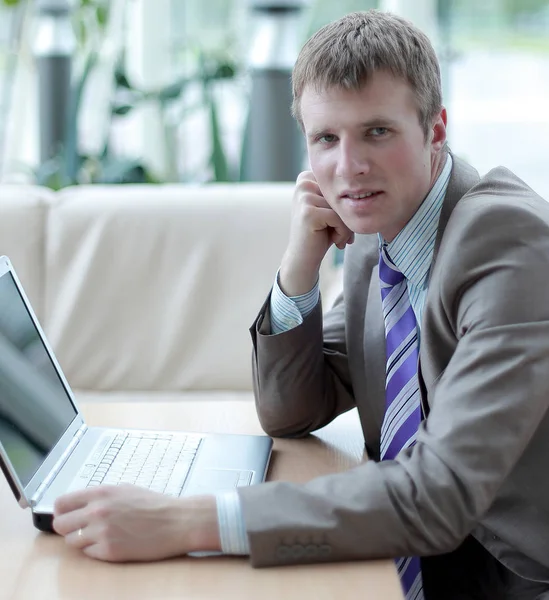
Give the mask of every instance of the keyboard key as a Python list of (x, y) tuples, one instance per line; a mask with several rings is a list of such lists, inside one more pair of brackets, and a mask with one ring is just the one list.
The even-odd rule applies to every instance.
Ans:
[(87, 486), (103, 484), (116, 485), (126, 483), (137, 485), (170, 495), (178, 496), (185, 482), (203, 437), (198, 435), (140, 432), (126, 432), (112, 439), (111, 443), (98, 466), (90, 465), (85, 476), (91, 476)]

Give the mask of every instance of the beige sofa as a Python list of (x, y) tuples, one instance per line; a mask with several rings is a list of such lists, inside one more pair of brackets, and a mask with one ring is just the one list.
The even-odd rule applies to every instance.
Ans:
[[(55, 193), (43, 188), (24, 186), (0, 186), (0, 253), (10, 257), (70, 384), (80, 400), (179, 400), (209, 392), (229, 397), (242, 396), (251, 399), (251, 344), (248, 329), (270, 288), (289, 236), (292, 184), (235, 184), (200, 186), (80, 186)], [(334, 266), (333, 256), (327, 256), (320, 279), (325, 309), (333, 301), (341, 286), (339, 269)]]

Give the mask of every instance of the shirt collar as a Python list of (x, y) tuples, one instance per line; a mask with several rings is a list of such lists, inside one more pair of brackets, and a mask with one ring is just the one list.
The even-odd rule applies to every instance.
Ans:
[(448, 152), (445, 165), (427, 196), (411, 219), (395, 238), (392, 242), (388, 243), (378, 234), (380, 245), (385, 245), (391, 259), (397, 267), (412, 284), (419, 286), (425, 284), (431, 264), (441, 210), (448, 186), (453, 163), (451, 156)]

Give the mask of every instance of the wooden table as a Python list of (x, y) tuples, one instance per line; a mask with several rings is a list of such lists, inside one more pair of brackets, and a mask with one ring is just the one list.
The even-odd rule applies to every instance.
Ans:
[[(382, 600), (403, 599), (393, 561), (360, 562), (253, 569), (246, 558), (226, 557), (192, 558), (186, 557), (150, 564), (111, 564), (95, 561), (66, 546), (61, 537), (40, 533), (33, 528), (30, 511), (20, 509), (4, 478), (0, 477), (0, 600), (60, 599), (67, 600), (143, 599), (258, 600), (292, 599), (331, 600)], [(144, 403), (91, 403), (80, 406), (88, 424), (97, 425), (240, 433), (262, 433), (251, 401), (206, 399), (200, 401)], [(275, 440), (271, 467), (268, 478), (302, 482), (317, 476), (350, 468), (363, 460), (363, 443), (356, 416), (352, 411), (306, 440)]]

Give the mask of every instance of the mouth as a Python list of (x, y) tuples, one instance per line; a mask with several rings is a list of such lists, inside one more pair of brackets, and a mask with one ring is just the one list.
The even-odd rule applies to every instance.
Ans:
[(382, 191), (371, 191), (373, 192), (353, 193), (343, 193), (340, 197), (343, 199), (348, 199), (353, 201), (357, 201), (362, 200), (373, 198), (382, 194)]

